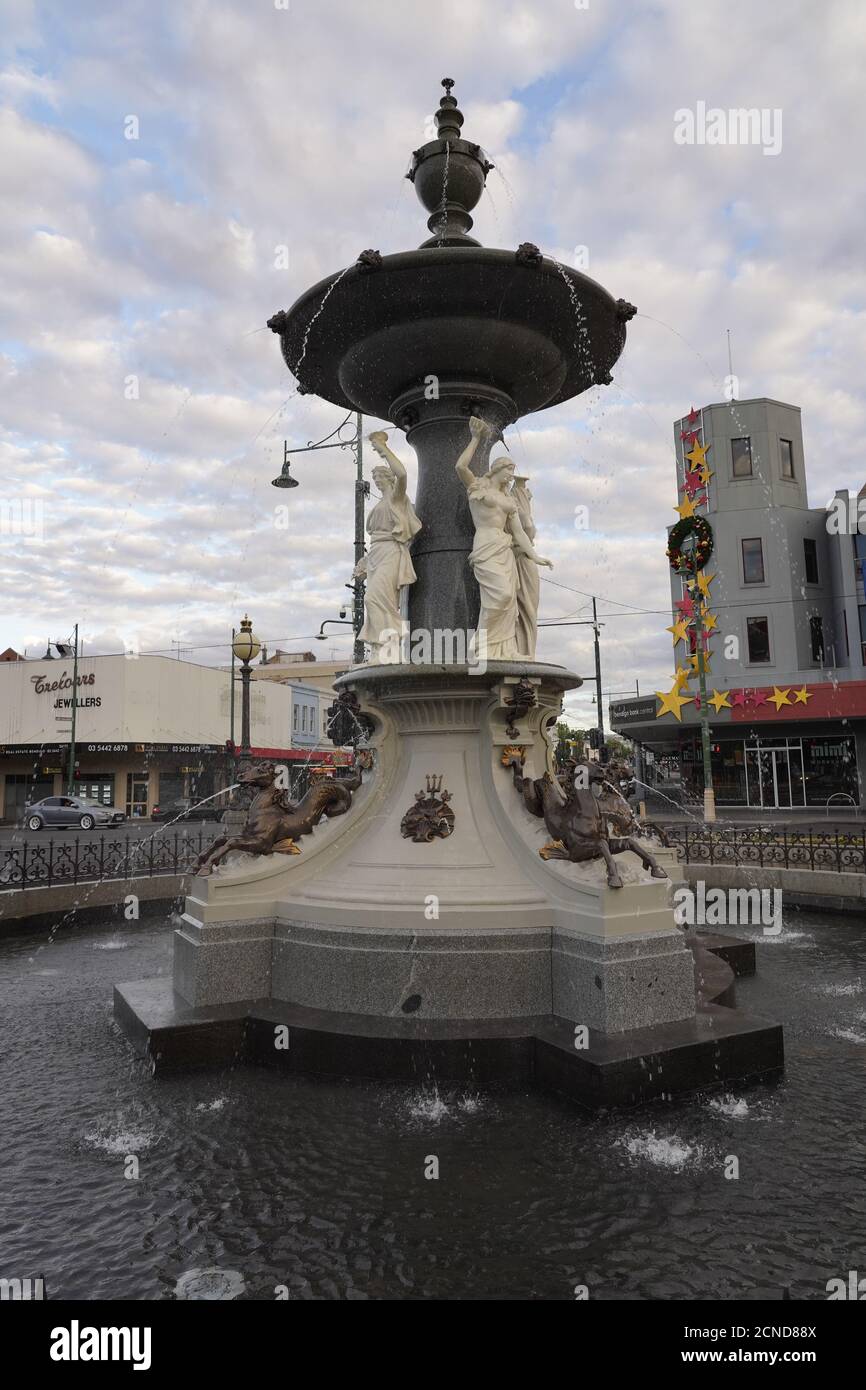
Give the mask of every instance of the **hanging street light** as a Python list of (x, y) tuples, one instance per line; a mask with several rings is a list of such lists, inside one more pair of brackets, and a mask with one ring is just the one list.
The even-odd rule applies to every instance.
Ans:
[[(354, 450), (356, 469), (354, 491), (354, 545), (355, 567), (365, 554), (365, 501), (370, 492), (370, 484), (363, 479), (363, 442), (361, 413), (349, 412), (345, 419), (323, 440), (292, 450), (293, 454), (310, 452), (333, 448)], [(364, 644), (359, 635), (364, 624), (364, 600), (365, 586), (363, 578), (355, 578), (349, 587), (353, 589), (353, 616), (351, 625), (355, 635), (353, 658), (356, 664), (364, 660)], [(271, 482), (277, 488), (291, 488), (299, 486), (299, 481), (291, 476), (288, 443), (284, 440), (284, 459), (280, 475)], [(355, 426), (353, 433), (347, 436), (343, 433), (354, 415)]]

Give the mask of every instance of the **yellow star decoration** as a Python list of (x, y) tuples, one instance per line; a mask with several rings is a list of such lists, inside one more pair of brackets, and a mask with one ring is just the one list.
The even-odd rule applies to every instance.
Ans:
[(714, 630), (717, 624), (717, 616), (708, 611), (706, 604), (701, 607), (701, 616), (704, 629), (708, 632)]
[(783, 691), (774, 686), (772, 695), (768, 697), (768, 701), (776, 706), (777, 711), (784, 705), (789, 705), (792, 703), (789, 697), (790, 693), (789, 688)]
[(682, 519), (687, 519), (696, 515), (696, 505), (692, 498), (685, 496), (682, 502), (674, 508), (679, 514)]
[(700, 593), (707, 599), (711, 598), (710, 591), (710, 586), (717, 574), (707, 575), (702, 569), (697, 576), (697, 583)]
[[(698, 660), (698, 654), (694, 653), (689, 659), (693, 672), (698, 673), (699, 671)], [(709, 653), (705, 653), (703, 665), (704, 673), (710, 673), (710, 664)]]
[(722, 708), (731, 708), (729, 701), (727, 692), (719, 692), (714, 689), (713, 693), (707, 702), (713, 705), (716, 713), (720, 712)]
[(805, 684), (801, 689), (793, 692), (794, 696), (793, 704), (800, 703), (807, 706), (808, 699), (812, 698), (812, 693), (807, 691)]
[(673, 642), (674, 646), (680, 641), (688, 641), (688, 621), (684, 618), (680, 618), (671, 626), (666, 629), (673, 634)]
[(706, 456), (712, 446), (710, 445), (703, 445), (695, 442), (690, 452), (685, 456), (692, 464), (693, 469), (706, 469)]
[(714, 474), (712, 470), (705, 464), (698, 470), (700, 474), (702, 483), (705, 488), (707, 487), (709, 480)]
[(679, 694), (680, 687), (676, 683), (668, 693), (658, 691), (654, 692), (660, 702), (656, 715), (656, 719), (667, 713), (673, 714), (678, 721), (682, 723), (681, 709), (683, 704), (691, 702), (695, 697), (691, 696), (686, 697)]
[(690, 672), (684, 667), (678, 666), (675, 673), (675, 680), (676, 688), (680, 689), (687, 685), (690, 678)]

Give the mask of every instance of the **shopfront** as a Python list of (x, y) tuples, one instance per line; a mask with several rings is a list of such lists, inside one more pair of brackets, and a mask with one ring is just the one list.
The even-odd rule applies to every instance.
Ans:
[[(67, 791), (75, 709), (73, 792), (103, 805), (113, 805), (130, 820), (149, 818), (154, 809), (186, 798), (196, 803), (211, 798), (214, 811), (226, 804), (220, 794), (235, 780), (237, 749), (233, 754), (230, 740), (240, 732), (240, 687), (235, 692), (233, 718), (231, 671), (162, 657), (80, 657), (77, 666), (62, 659), (7, 662), (0, 666), (0, 822), (18, 824), (28, 804)], [(320, 749), (322, 692), (270, 680), (256, 681), (250, 695), (250, 730), (253, 756), (304, 767), (329, 764), (331, 743)], [(291, 735), (297, 692), (303, 695), (305, 735), (296, 748)]]
[[(856, 805), (860, 802), (856, 740), (853, 734), (824, 734), (812, 736), (791, 736), (771, 734), (761, 737), (715, 739), (710, 748), (716, 805), (747, 806), (762, 809), (791, 809), (826, 805), (830, 797), (838, 807), (846, 803)], [(683, 784), (696, 797), (704, 790), (700, 739), (695, 733), (682, 746)]]

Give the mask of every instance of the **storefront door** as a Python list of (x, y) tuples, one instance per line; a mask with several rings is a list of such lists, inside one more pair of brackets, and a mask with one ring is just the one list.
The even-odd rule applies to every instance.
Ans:
[(149, 780), (147, 771), (139, 773), (127, 773), (126, 814), (129, 819), (139, 819), (147, 816)]
[(802, 748), (798, 742), (777, 746), (746, 748), (747, 785), (748, 805), (769, 808), (787, 808), (804, 805), (804, 789)]

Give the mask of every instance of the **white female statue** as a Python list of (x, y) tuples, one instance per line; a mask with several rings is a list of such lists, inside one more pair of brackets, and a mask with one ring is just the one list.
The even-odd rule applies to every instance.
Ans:
[(372, 478), (381, 495), (368, 517), (366, 527), (369, 537), (369, 550), (354, 570), (353, 577), (365, 579), (365, 622), (359, 636), (371, 646), (370, 662), (376, 663), (383, 645), (393, 652), (401, 634), (400, 590), (416, 581), (416, 575), (409, 551), (409, 544), (422, 527), (407, 494), (407, 475), (405, 467), (388, 446), (386, 431), (375, 431), (368, 436), (374, 451), (386, 462), (373, 468)]
[[(535, 658), (537, 637), (537, 617), (540, 598), (540, 580), (537, 563), (515, 546), (515, 557), (517, 569), (517, 643), (519, 655)], [(518, 517), (524, 533), (532, 544), (536, 538), (536, 529), (532, 515), (532, 494), (528, 487), (528, 477), (516, 474), (510, 495), (517, 505)]]
[(505, 456), (493, 460), (487, 473), (476, 478), (469, 465), (482, 439), (490, 435), (490, 427), (477, 416), (470, 419), (471, 441), (457, 461), (456, 470), (467, 490), (475, 531), (474, 546), (468, 559), (480, 588), (481, 602), (475, 650), (476, 657), (483, 655), (492, 660), (503, 660), (525, 655), (518, 650), (518, 574), (515, 550), (536, 566), (552, 567), (551, 561), (537, 555), (521, 524), (517, 502), (507, 493), (516, 472), (513, 462)]

